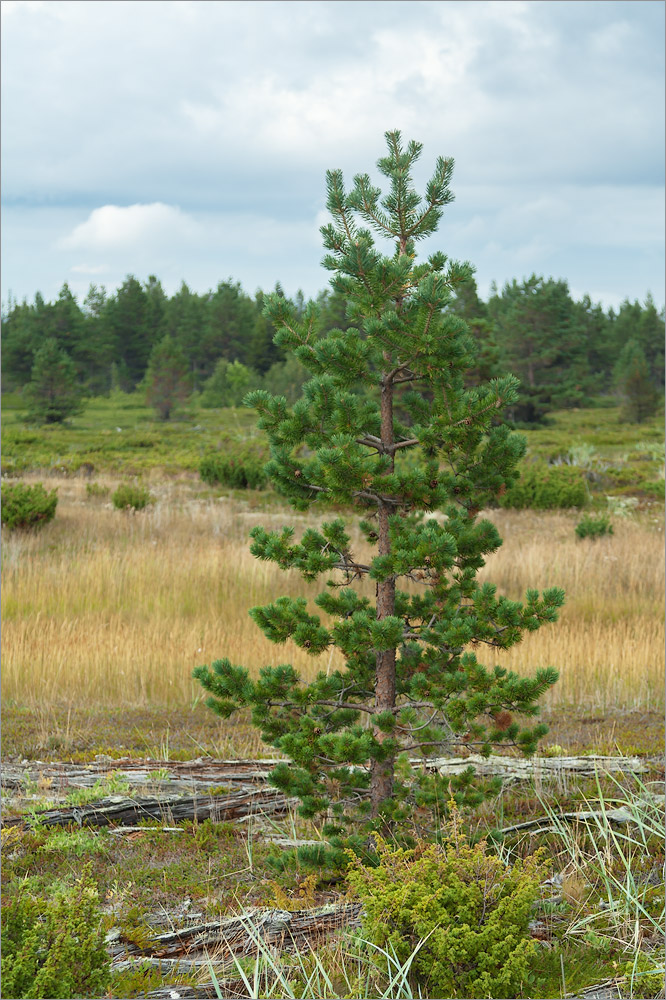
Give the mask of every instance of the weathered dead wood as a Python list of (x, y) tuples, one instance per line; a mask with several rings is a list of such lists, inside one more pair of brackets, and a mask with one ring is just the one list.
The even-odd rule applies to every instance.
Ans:
[(248, 995), (247, 988), (241, 978), (218, 980), (219, 994), (214, 984), (210, 982), (195, 986), (168, 985), (146, 993), (134, 994), (139, 1000), (178, 1000), (215, 1000), (220, 996), (226, 1000), (247, 1000)]
[(102, 755), (86, 765), (55, 761), (29, 761), (3, 764), (0, 779), (2, 786), (8, 788), (24, 788), (27, 781), (47, 785), (51, 794), (69, 788), (88, 788), (111, 773), (121, 774), (132, 785), (148, 785), (172, 791), (192, 791), (219, 785), (264, 783), (278, 760), (220, 760), (204, 757), (188, 761), (172, 761), (166, 762), (128, 758), (115, 759)]
[[(218, 785), (264, 783), (279, 759), (251, 760), (224, 760), (203, 758), (182, 762), (165, 762), (122, 758), (98, 757), (95, 761), (85, 765), (62, 762), (37, 761), (3, 764), (0, 778), (3, 788), (24, 788), (27, 781), (46, 784), (50, 793), (55, 794), (61, 789), (92, 787), (96, 782), (113, 772), (121, 775), (132, 785), (148, 785), (169, 791), (191, 791)], [(465, 757), (414, 759), (411, 764), (445, 775), (457, 775), (471, 765), (481, 776), (499, 776), (508, 781), (548, 778), (568, 773), (592, 776), (595, 772), (618, 773), (644, 773), (648, 767), (639, 757), (613, 757), (598, 755), (575, 757), (533, 757), (528, 759), (494, 755), (485, 758), (479, 755)]]
[(110, 796), (84, 806), (37, 811), (27, 816), (12, 817), (3, 821), (3, 826), (30, 825), (37, 822), (45, 826), (63, 826), (74, 824), (81, 826), (107, 826), (111, 824), (130, 826), (147, 819), (157, 819), (166, 824), (191, 819), (202, 821), (208, 818), (215, 821), (236, 820), (255, 814), (287, 814), (291, 802), (274, 788), (263, 788), (242, 790), (228, 795), (216, 796), (167, 797), (163, 798), (143, 797)]
[(613, 757), (601, 755), (518, 758), (496, 755), (491, 755), (487, 758), (477, 755), (471, 755), (466, 758), (432, 758), (422, 762), (412, 761), (413, 766), (421, 765), (430, 771), (436, 771), (443, 775), (457, 775), (470, 766), (481, 776), (499, 776), (506, 782), (554, 778), (569, 773), (581, 776), (592, 776), (596, 773), (645, 773), (648, 769), (645, 763), (638, 757)]
[[(603, 824), (607, 822), (617, 825), (625, 825), (636, 821), (636, 816), (632, 811), (624, 807), (614, 809), (592, 810), (583, 810), (542, 816), (505, 827), (497, 832), (504, 834), (532, 830), (547, 830), (551, 832), (557, 832), (557, 823), (585, 822), (595, 820)], [(663, 806), (665, 797), (656, 795), (652, 798)]]
[(145, 948), (131, 942), (123, 942), (119, 932), (107, 934), (107, 946), (115, 960), (135, 955), (147, 955), (153, 958), (170, 958), (190, 956), (192, 952), (214, 951), (217, 962), (231, 961), (234, 956), (256, 954), (258, 941), (267, 946), (287, 950), (337, 930), (358, 925), (361, 903), (339, 903), (313, 909), (290, 912), (280, 909), (254, 909), (237, 916), (217, 921), (198, 924), (154, 936)]

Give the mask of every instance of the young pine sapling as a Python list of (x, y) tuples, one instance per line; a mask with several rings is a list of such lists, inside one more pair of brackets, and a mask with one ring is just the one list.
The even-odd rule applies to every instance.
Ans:
[[(299, 512), (324, 503), (354, 511), (371, 557), (359, 557), (344, 519), (336, 516), (296, 538), (294, 528), (252, 530), (252, 554), (311, 580), (328, 573), (327, 589), (314, 600), (326, 619), (309, 612), (304, 598), (282, 597), (249, 613), (268, 638), (278, 644), (291, 640), (315, 657), (336, 646), (345, 664), (306, 683), (290, 664), (263, 667), (255, 681), (246, 669), (224, 659), (194, 671), (211, 696), (207, 704), (224, 717), (248, 706), (264, 740), (290, 759), (272, 771), (272, 784), (300, 800), (304, 817), (325, 816), (324, 834), (335, 848), (350, 834), (359, 846), (371, 830), (396, 831), (407, 824), (420, 833), (451, 797), (451, 780), (430, 772), (419, 761), (463, 748), (487, 754), (500, 743), (532, 753), (547, 727), (519, 721), (538, 714), (538, 701), (558, 677), (554, 668), (538, 669), (532, 679), (479, 663), (475, 648), (506, 649), (543, 624), (555, 621), (565, 595), (560, 589), (528, 590), (524, 603), (497, 596), (495, 587), (476, 578), (485, 558), (502, 544), (496, 527), (478, 514), (514, 482), (526, 444), (498, 418), (517, 397), (517, 380), (509, 374), (469, 388), (464, 374), (474, 365), (474, 343), (463, 320), (448, 308), (457, 287), (472, 277), (473, 269), (436, 252), (418, 264), (415, 245), (436, 231), (444, 205), (451, 202), (452, 159), (439, 158), (423, 199), (413, 190), (411, 171), (423, 147), (387, 132), (388, 155), (377, 162), (390, 187), (384, 198), (365, 173), (346, 192), (340, 170), (327, 173), (328, 208), (334, 220), (322, 229), (333, 290), (346, 297), (351, 328), (317, 336), (317, 304), (310, 303), (301, 317), (285, 297), (271, 295), (266, 306), (280, 348), (291, 350), (312, 375), (295, 405), (259, 389), (248, 396), (272, 447), (267, 471), (275, 486)], [(483, 796), (470, 769), (454, 783), (458, 800), (477, 801)], [(391, 240), (393, 252), (383, 253), (375, 238)], [(363, 582), (368, 576), (375, 586), (374, 601)]]

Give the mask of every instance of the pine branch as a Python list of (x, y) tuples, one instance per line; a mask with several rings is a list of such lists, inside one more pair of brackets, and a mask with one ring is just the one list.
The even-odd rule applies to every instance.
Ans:
[(331, 707), (335, 709), (345, 709), (362, 712), (372, 715), (376, 712), (375, 706), (329, 700), (316, 699), (311, 702), (306, 704), (292, 701), (279, 701), (267, 700), (265, 703), (268, 708), (275, 707), (290, 708), (300, 710), (302, 714), (307, 713), (307, 708), (320, 706)]

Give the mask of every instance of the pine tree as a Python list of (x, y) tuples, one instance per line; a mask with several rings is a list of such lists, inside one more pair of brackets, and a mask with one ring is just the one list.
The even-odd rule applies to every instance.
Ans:
[[(295, 406), (260, 389), (249, 396), (271, 443), (270, 477), (297, 511), (328, 502), (356, 511), (362, 541), (355, 544), (343, 518), (335, 517), (295, 538), (294, 528), (252, 530), (252, 554), (311, 580), (327, 573), (327, 589), (314, 600), (327, 619), (308, 612), (305, 598), (282, 597), (249, 613), (269, 639), (279, 644), (291, 640), (314, 656), (337, 646), (345, 667), (320, 673), (307, 684), (290, 664), (263, 667), (257, 680), (225, 658), (194, 671), (210, 695), (207, 703), (224, 718), (248, 705), (264, 739), (291, 759), (271, 772), (273, 785), (300, 798), (303, 816), (327, 815), (324, 834), (335, 849), (359, 822), (351, 842), (361, 845), (370, 830), (398, 830), (408, 821), (417, 827), (445, 809), (450, 783), (408, 761), (464, 747), (487, 752), (502, 742), (532, 753), (545, 726), (523, 726), (518, 718), (537, 715), (538, 701), (558, 676), (552, 668), (539, 669), (533, 679), (521, 678), (498, 666), (487, 668), (478, 661), (474, 648), (507, 649), (544, 623), (555, 621), (564, 596), (560, 589), (527, 592), (525, 604), (497, 595), (494, 585), (476, 580), (485, 557), (502, 543), (495, 526), (477, 515), (516, 479), (516, 466), (525, 449), (524, 439), (493, 423), (493, 415), (517, 399), (517, 380), (509, 374), (472, 389), (464, 386), (474, 347), (463, 320), (446, 308), (457, 286), (471, 278), (472, 268), (437, 253), (417, 264), (416, 243), (435, 232), (444, 206), (452, 200), (449, 184), (454, 162), (440, 157), (423, 200), (414, 191), (410, 172), (422, 149), (415, 141), (404, 147), (399, 132), (387, 133), (388, 154), (377, 165), (391, 185), (384, 199), (367, 174), (358, 175), (347, 193), (340, 170), (327, 173), (328, 207), (334, 222), (322, 228), (332, 286), (349, 302), (351, 327), (316, 337), (317, 304), (309, 303), (300, 322), (288, 300), (274, 296), (266, 303), (281, 347), (291, 350), (312, 375)], [(460, 800), (479, 801), (470, 770), (455, 784)], [(377, 248), (371, 230), (396, 246), (388, 257)], [(375, 584), (375, 601), (367, 596), (366, 576)]]
[(81, 412), (83, 405), (83, 392), (77, 381), (75, 365), (65, 352), (60, 349), (56, 338), (48, 338), (35, 354), (31, 380), (26, 390), (26, 396), (29, 404), (28, 419), (42, 423), (61, 423), (68, 417)]
[(658, 396), (650, 378), (648, 364), (643, 349), (635, 339), (631, 339), (624, 346), (614, 370), (616, 386), (623, 401), (624, 416), (632, 422), (640, 423), (654, 414), (657, 407)]
[(588, 393), (590, 374), (587, 362), (583, 330), (566, 282), (562, 280), (545, 279), (534, 274), (520, 284), (515, 280), (505, 285), (501, 296), (491, 298), (489, 306), (503, 363), (516, 373), (522, 382), (521, 399), (508, 410), (512, 419), (529, 423), (540, 421), (550, 410), (581, 405)]
[(170, 336), (166, 335), (152, 350), (149, 360), (145, 378), (147, 404), (153, 406), (160, 419), (166, 420), (170, 418), (178, 403), (188, 396), (187, 364), (183, 352)]

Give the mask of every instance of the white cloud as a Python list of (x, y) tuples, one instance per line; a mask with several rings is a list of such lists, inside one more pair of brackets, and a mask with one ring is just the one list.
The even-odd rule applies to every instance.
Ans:
[(115, 250), (134, 249), (139, 245), (156, 246), (166, 242), (189, 241), (196, 237), (198, 227), (192, 218), (177, 207), (157, 202), (150, 204), (136, 204), (128, 206), (105, 205), (92, 211), (86, 221), (76, 226), (70, 234), (59, 241), (59, 249)]

